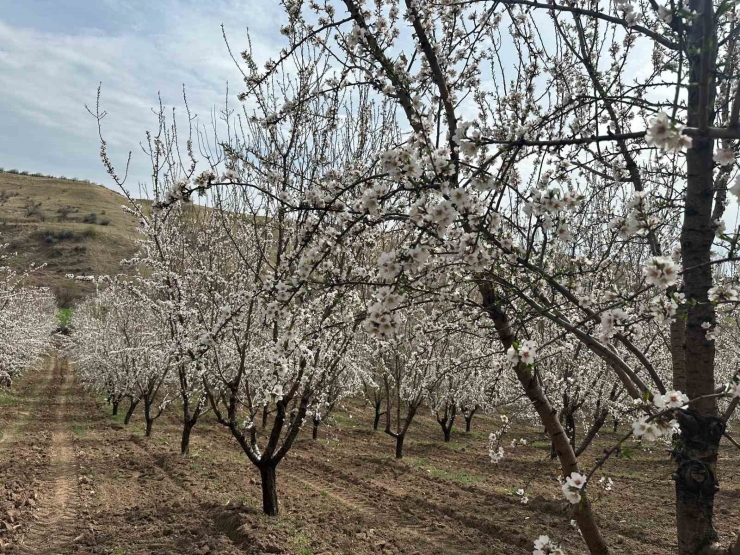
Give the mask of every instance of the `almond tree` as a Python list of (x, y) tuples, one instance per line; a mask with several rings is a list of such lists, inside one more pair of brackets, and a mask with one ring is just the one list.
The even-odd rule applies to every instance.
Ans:
[[(28, 273), (19, 273), (4, 265), (0, 265), (0, 306), (2, 317), (0, 321), (0, 380), (4, 387), (10, 387), (13, 379), (29, 368), (38, 364), (52, 342), (52, 334), (56, 326), (56, 305), (52, 294), (46, 289), (26, 286), (25, 281)], [(0, 254), (0, 264), (6, 264), (6, 257)]]
[(160, 417), (172, 398), (172, 366), (161, 321), (146, 299), (142, 299), (130, 290), (126, 284), (110, 280), (98, 280), (99, 288), (95, 296), (84, 302), (76, 311), (74, 318), (74, 331), (68, 341), (66, 349), (81, 377), (82, 382), (94, 390), (130, 398), (131, 404), (125, 419), (127, 424), (139, 401), (144, 404), (145, 433), (148, 438), (151, 434), (154, 422)]
[[(716, 306), (737, 302), (736, 231), (728, 233), (721, 223), (729, 196), (740, 192), (732, 182), (740, 103), (734, 78), (736, 61), (734, 8), (704, 0), (690, 0), (687, 7), (644, 2), (572, 5), (520, 0), (426, 3), (395, 1), (330, 0), (306, 4), (286, 2), (287, 22), (281, 30), (289, 45), (261, 70), (249, 51), (243, 53), (246, 90), (238, 97), (258, 109), (244, 119), (248, 137), (215, 149), (210, 171), (172, 184), (171, 202), (183, 201), (197, 191), (220, 190), (225, 181), (248, 208), (253, 227), (271, 237), (249, 279), (266, 283), (251, 291), (277, 304), (256, 314), (273, 325), (273, 344), (299, 314), (293, 303), (304, 294), (313, 300), (376, 296), (363, 315), (365, 329), (391, 343), (409, 321), (398, 314), (434, 313), (435, 307), (451, 306), (480, 329), (492, 328), (524, 395), (549, 434), (565, 480), (563, 493), (573, 504), (573, 516), (591, 553), (610, 552), (592, 511), (576, 452), (538, 375), (540, 327), (554, 326), (550, 337), (568, 337), (601, 361), (600, 367), (632, 399), (641, 416), (633, 432), (644, 439), (670, 434), (670, 416), (676, 417), (683, 440), (675, 447), (677, 535), (680, 554), (732, 553), (740, 548), (714, 545), (713, 511), (718, 446), (737, 403), (730, 401), (721, 416), (718, 399), (735, 395), (736, 382), (718, 383), (715, 353)], [(668, 337), (670, 361), (652, 352), (645, 331)], [(291, 341), (274, 355), (302, 371), (309, 359), (294, 360)], [(342, 312), (344, 330), (357, 324), (357, 312)], [(223, 153), (232, 175), (216, 172)], [(274, 450), (266, 458), (249, 458), (268, 468)], [(345, 133), (335, 133), (341, 111)], [(234, 432), (236, 415), (225, 420)]]
[[(408, 245), (378, 263), (393, 268), (392, 283), (403, 293), (410, 287), (438, 290), (437, 276), (445, 272), (476, 286), (480, 311), (488, 315), (512, 361), (514, 371), (552, 439), (565, 476), (579, 474), (578, 462), (546, 395), (535, 378), (534, 363), (519, 316), (520, 307), (555, 324), (604, 360), (632, 398), (665, 396), (667, 390), (654, 361), (622, 330), (605, 340), (587, 328), (609, 310), (634, 305), (634, 318), (641, 318), (649, 306), (670, 325), (673, 379), (693, 400), (691, 409), (677, 409), (683, 440), (677, 452), (676, 494), (679, 553), (716, 552), (711, 503), (717, 488), (716, 453), (727, 418), (718, 416), (714, 342), (705, 337), (716, 318), (709, 291), (718, 285), (712, 249), (724, 210), (734, 161), (732, 147), (740, 111), (733, 81), (736, 53), (732, 7), (707, 0), (692, 0), (687, 7), (623, 2), (607, 7), (546, 4), (522, 0), (435, 3), (379, 2), (371, 6), (355, 0), (289, 6), (284, 31), (291, 45), (277, 62), (249, 75), (247, 96), (308, 42), (321, 43), (344, 72), (342, 81), (326, 83), (326, 91), (353, 87), (362, 78), (405, 116), (403, 140), (380, 157), (373, 188), (348, 176), (337, 202), (322, 206), (305, 199), (311, 210), (343, 211), (353, 228), (382, 218), (407, 234)], [(645, 267), (644, 275), (622, 277), (631, 286), (590, 306), (580, 299), (591, 276), (612, 274), (610, 268), (636, 254), (632, 268)], [(609, 552), (584, 494), (573, 513), (591, 553)], [(433, 253), (422, 273), (407, 264), (418, 248)], [(652, 68), (633, 80), (633, 63), (642, 63), (650, 55)], [(626, 219), (604, 226), (626, 206)], [(683, 271), (666, 254), (676, 248)], [(332, 29), (329, 40), (316, 30)], [(689, 85), (685, 104), (680, 90)]]

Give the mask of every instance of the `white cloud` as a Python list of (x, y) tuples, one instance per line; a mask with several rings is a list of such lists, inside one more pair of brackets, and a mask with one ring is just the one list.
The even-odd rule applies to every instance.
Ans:
[(259, 1), (225, 0), (205, 4), (187, 0), (168, 0), (148, 5), (130, 1), (105, 0), (121, 19), (114, 32), (99, 30), (109, 23), (84, 21), (84, 26), (64, 32), (43, 29), (41, 24), (12, 25), (0, 20), (0, 87), (4, 92), (0, 101), (0, 111), (11, 114), (22, 124), (12, 131), (13, 139), (0, 144), (4, 167), (15, 167), (35, 149), (39, 134), (53, 135), (60, 151), (55, 157), (68, 151), (65, 168), (47, 167), (44, 151), (35, 153), (36, 166), (19, 168), (56, 174), (64, 172), (110, 184), (97, 157), (98, 147), (95, 120), (85, 111), (85, 103), (93, 107), (99, 81), (103, 83), (102, 108), (109, 113), (105, 120), (106, 137), (113, 160), (124, 162), (129, 149), (134, 151), (131, 186), (135, 188), (138, 180), (146, 181), (148, 173), (145, 159), (138, 146), (146, 130), (157, 125), (151, 109), (157, 105), (158, 91), (166, 105), (182, 106), (182, 85), (186, 86), (191, 111), (209, 118), (211, 107), (222, 104), (227, 80), (233, 97), (240, 89), (241, 75), (229, 57), (221, 35), (220, 25), (224, 22), (233, 50), (238, 53), (245, 47), (247, 23), (252, 34), (252, 43), (260, 60), (273, 56), (282, 46), (279, 34), (280, 14), (277, 3), (270, 7)]

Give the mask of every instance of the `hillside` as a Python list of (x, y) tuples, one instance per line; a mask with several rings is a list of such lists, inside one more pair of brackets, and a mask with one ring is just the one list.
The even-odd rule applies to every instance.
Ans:
[(66, 279), (66, 275), (116, 274), (120, 272), (119, 260), (132, 256), (134, 249), (136, 218), (123, 212), (120, 207), (127, 201), (124, 196), (100, 185), (82, 181), (0, 172), (0, 242), (8, 244), (6, 252), (15, 254), (9, 263), (20, 270), (32, 264), (46, 266), (32, 274), (31, 283), (50, 287), (55, 293), (61, 306), (68, 306), (92, 288), (90, 284)]

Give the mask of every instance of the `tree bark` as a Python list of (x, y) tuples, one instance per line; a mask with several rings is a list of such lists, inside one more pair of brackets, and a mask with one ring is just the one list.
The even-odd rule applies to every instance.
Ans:
[(575, 450), (576, 448), (576, 423), (574, 415), (572, 411), (568, 410), (564, 415), (565, 419), (566, 430), (571, 446)]
[(376, 431), (378, 430), (379, 424), (381, 417), (384, 413), (381, 410), (382, 403), (382, 399), (378, 401), (374, 404), (375, 413), (373, 426), (373, 430)]
[[(580, 470), (575, 454), (557, 417), (557, 412), (550, 404), (535, 375), (525, 364), (520, 362), (513, 368), (526, 394), (539, 416), (546, 429), (560, 462), (563, 475), (568, 476)], [(579, 504), (573, 506), (573, 514), (591, 555), (608, 555), (609, 550), (594, 517), (588, 497), (584, 497)], [(507, 315), (499, 306), (492, 285), (487, 282), (480, 282), (479, 289), (485, 306), (505, 350), (511, 347), (516, 339)]]
[(151, 403), (144, 399), (144, 411), (146, 427), (145, 432), (146, 438), (151, 436), (154, 419), (151, 415)]
[(317, 440), (318, 434), (318, 429), (320, 424), (319, 420), (314, 419), (313, 424), (312, 434), (312, 438), (313, 440)]
[(399, 434), (396, 436), (395, 459), (403, 459), (403, 446), (405, 434)]
[(271, 516), (278, 516), (278, 500), (276, 482), (276, 465), (269, 464), (261, 467), (260, 468), (263, 508), (264, 514)]
[(112, 402), (112, 416), (116, 416), (118, 415), (119, 401), (118, 399), (114, 399)]
[(124, 420), (124, 424), (127, 425), (130, 423), (133, 414), (139, 402), (138, 398), (137, 400), (131, 399), (131, 403), (126, 413)]
[(474, 415), (478, 409), (477, 405), (472, 411), (463, 414), (465, 421), (466, 425), (465, 426), (465, 432), (468, 433), (471, 431), (471, 423)]
[[(715, 230), (712, 218), (714, 195), (713, 163), (714, 140), (700, 135), (695, 137), (686, 154), (687, 173), (684, 215), (680, 239), (683, 269), (683, 291), (686, 297), (686, 317), (684, 335), (684, 356), (686, 367), (686, 393), (691, 399), (714, 394), (715, 350), (714, 342), (707, 340), (702, 324), (715, 322), (715, 309), (708, 299), (708, 291), (713, 285), (711, 251)], [(694, 402), (690, 411), (680, 411), (679, 420), (682, 429), (681, 440), (683, 444), (675, 456), (678, 467), (676, 473), (676, 517), (680, 555), (695, 555), (709, 545), (717, 535), (713, 527), (713, 502), (718, 486), (716, 478), (716, 456), (719, 438), (714, 439), (717, 431), (723, 425), (717, 417), (716, 397), (707, 397)], [(690, 85), (687, 98), (687, 124), (701, 132), (713, 124), (715, 117), (714, 107), (716, 92), (715, 71), (717, 48), (714, 33), (714, 10), (711, 0), (689, 0), (688, 7), (698, 15), (687, 36)]]
[(676, 488), (678, 535), (679, 554), (696, 555), (716, 541), (717, 535), (713, 526), (713, 507), (714, 497), (719, 488), (715, 473), (719, 444), (725, 429), (725, 422), (716, 416), (703, 415), (692, 409), (678, 412), (678, 419), (681, 429), (681, 449), (674, 454), (678, 467), (674, 477)]
[[(577, 457), (581, 455), (586, 450), (598, 433), (606, 421), (608, 413), (607, 409), (601, 409), (601, 412), (597, 415), (593, 424), (586, 434), (578, 447), (575, 451)], [(616, 419), (615, 421), (615, 432), (616, 430)]]
[(268, 411), (268, 407), (266, 404), (263, 409), (262, 420), (262, 429), (266, 428), (268, 420), (268, 415), (269, 415)]
[(183, 424), (183, 428), (181, 440), (181, 455), (185, 456), (189, 454), (189, 450), (190, 440), (192, 430), (196, 423), (196, 420), (185, 420)]
[(683, 320), (682, 311), (679, 311), (677, 316), (671, 324), (670, 329), (670, 334), (673, 370), (673, 389), (684, 392), (687, 391), (686, 382), (686, 361), (684, 348), (685, 340), (685, 321)]

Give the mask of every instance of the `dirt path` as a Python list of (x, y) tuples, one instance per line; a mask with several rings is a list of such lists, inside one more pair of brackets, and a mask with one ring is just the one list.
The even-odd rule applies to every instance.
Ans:
[(72, 375), (65, 361), (54, 359), (51, 378), (48, 383), (40, 417), (46, 423), (46, 431), (51, 434), (48, 471), (41, 481), (41, 494), (35, 520), (30, 526), (20, 545), (19, 553), (29, 553), (54, 555), (73, 552), (77, 528), (77, 508), (79, 504), (76, 469), (71, 426), (69, 420), (70, 415), (68, 398), (71, 390)]

